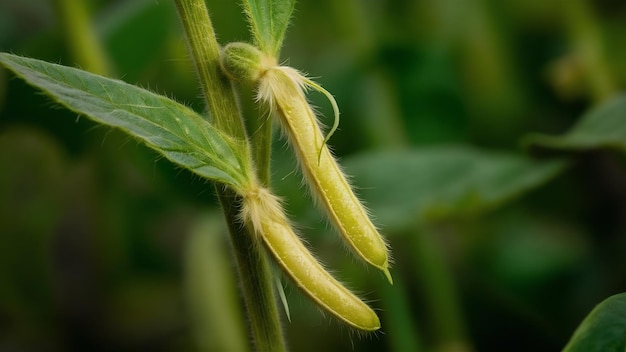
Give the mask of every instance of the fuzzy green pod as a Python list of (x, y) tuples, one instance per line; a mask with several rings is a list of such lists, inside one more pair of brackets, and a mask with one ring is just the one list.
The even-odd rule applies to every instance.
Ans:
[(304, 95), (303, 86), (309, 84), (298, 71), (289, 67), (281, 66), (269, 69), (264, 74), (259, 84), (259, 99), (267, 101), (276, 112), (293, 146), (307, 181), (312, 189), (312, 193), (324, 207), (333, 223), (349, 246), (364, 260), (383, 271), (389, 282), (393, 282), (389, 270), (388, 246), (371, 221), (365, 209), (352, 190), (336, 161), (328, 149), (316, 118)]
[(252, 82), (258, 81), (261, 75), (265, 72), (267, 68), (275, 65), (275, 61), (264, 55), (261, 51), (251, 44), (240, 42), (234, 42), (226, 45), (222, 50), (220, 64), (223, 72), (231, 79), (235, 81)]
[(244, 197), (242, 216), (247, 223), (251, 224), (256, 233), (260, 235), (265, 245), (282, 268), (301, 290), (317, 303), (320, 307), (327, 311), (340, 320), (355, 328), (366, 331), (374, 331), (380, 328), (379, 318), (371, 308), (328, 273), (298, 238), (285, 216), (277, 198), (264, 188), (250, 189)]

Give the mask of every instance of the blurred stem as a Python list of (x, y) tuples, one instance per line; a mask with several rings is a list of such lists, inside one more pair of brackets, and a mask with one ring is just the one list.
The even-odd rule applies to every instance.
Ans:
[(412, 237), (412, 244), (415, 261), (415, 266), (419, 271), (427, 305), (431, 309), (432, 328), (439, 341), (437, 351), (471, 351), (471, 347), (465, 336), (464, 325), (453, 280), (439, 244), (433, 236), (439, 233), (431, 228), (421, 227)]
[[(516, 74), (514, 57), (506, 44), (510, 39), (508, 31), (504, 24), (497, 19), (498, 15), (493, 2), (485, 0), (465, 1), (466, 10), (463, 14), (466, 23), (460, 28), (456, 44), (461, 46), (465, 68), (465, 75), (472, 88), (468, 91), (470, 104), (476, 104), (477, 117), (479, 118), (489, 112), (498, 118), (490, 118), (486, 123), (492, 125), (502, 122), (502, 126), (495, 127), (501, 130), (509, 125), (514, 125), (511, 120), (514, 116), (513, 112), (521, 111), (525, 105), (523, 101), (524, 92)], [(509, 118), (503, 118), (509, 114)]]
[[(370, 68), (360, 86), (359, 93), (365, 96), (360, 101), (359, 113), (363, 115), (360, 121), (367, 137), (369, 146), (392, 147), (405, 147), (408, 143), (404, 120), (399, 109), (398, 94), (392, 83), (380, 67), (375, 66)], [(363, 6), (359, 1), (353, 0), (329, 1), (334, 19), (334, 27), (339, 31), (339, 35), (343, 40), (343, 47), (353, 54), (353, 61), (352, 66), (359, 67), (359, 60), (365, 57), (367, 61), (371, 59), (377, 49), (376, 36), (368, 17), (363, 11)]]
[(390, 345), (392, 351), (399, 352), (417, 352), (423, 350), (420, 341), (419, 331), (411, 315), (411, 306), (410, 301), (406, 295), (406, 287), (404, 283), (403, 276), (397, 274), (394, 278), (394, 282), (393, 286), (385, 284), (380, 285), (381, 292), (385, 306), (384, 313), (387, 326), (387, 334)]
[(190, 309), (190, 315), (193, 321), (191, 330), (199, 347), (197, 352), (223, 351), (234, 351), (245, 352), (250, 350), (240, 302), (232, 266), (223, 234), (224, 229), (217, 213), (212, 212), (195, 221), (186, 241), (185, 246), (185, 287)]
[(616, 90), (616, 83), (613, 78), (610, 67), (606, 58), (603, 38), (601, 32), (601, 27), (596, 18), (592, 7), (587, 0), (569, 0), (563, 1), (561, 6), (568, 28), (571, 42), (577, 54), (581, 57), (585, 69), (586, 77), (592, 97), (595, 102), (599, 102), (611, 96)]
[(362, 79), (359, 92), (364, 95), (359, 110), (362, 115), (360, 120), (363, 125), (367, 139), (369, 147), (379, 148), (384, 147), (394, 147), (399, 148), (406, 147), (409, 143), (404, 122), (402, 118), (402, 113), (399, 108), (398, 96), (397, 91), (389, 78), (381, 68), (374, 68)]
[[(240, 285), (246, 307), (255, 349), (259, 351), (282, 351), (286, 350), (273, 288), (272, 274), (263, 248), (257, 237), (239, 222), (240, 199), (232, 190), (218, 185), (216, 189), (229, 229), (235, 259), (238, 266)], [(219, 63), (219, 47), (204, 0), (175, 0), (176, 4), (185, 32), (192, 58), (195, 64), (206, 101), (214, 123), (218, 128), (237, 138), (243, 143), (248, 144), (247, 137), (232, 85), (221, 73)]]
[(111, 76), (112, 71), (104, 50), (98, 37), (91, 26), (87, 8), (84, 0), (56, 0), (57, 10), (62, 24), (63, 22), (65, 34), (70, 51), (78, 66), (87, 71), (104, 76)]

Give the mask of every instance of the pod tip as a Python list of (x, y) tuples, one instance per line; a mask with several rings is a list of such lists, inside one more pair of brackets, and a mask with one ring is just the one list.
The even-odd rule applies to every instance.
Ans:
[(389, 270), (386, 266), (381, 269), (383, 272), (388, 281), (392, 286), (393, 284), (393, 279)]

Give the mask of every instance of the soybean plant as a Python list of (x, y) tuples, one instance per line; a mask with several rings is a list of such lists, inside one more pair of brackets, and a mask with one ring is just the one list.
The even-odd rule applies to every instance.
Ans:
[[(379, 318), (370, 307), (335, 279), (309, 251), (295, 233), (279, 199), (269, 188), (269, 144), (271, 129), (263, 129), (251, 138), (244, 126), (235, 91), (237, 81), (251, 81), (256, 87), (258, 104), (266, 106), (276, 116), (290, 141), (312, 195), (317, 199), (344, 240), (357, 256), (382, 271), (391, 283), (389, 248), (369, 218), (367, 212), (354, 193), (326, 144), (337, 126), (339, 116), (337, 104), (330, 93), (292, 68), (278, 65), (280, 47), (294, 7), (294, 0), (244, 0), (243, 6), (249, 20), (254, 44), (234, 43), (219, 47), (204, 0), (174, 0), (183, 25), (191, 55), (207, 105), (207, 113), (202, 115), (170, 99), (120, 81), (96, 75), (76, 69), (0, 52), (0, 63), (30, 84), (42, 90), (60, 104), (97, 122), (122, 129), (179, 166), (214, 182), (229, 228), (240, 275), (242, 292), (247, 307), (253, 341), (257, 350), (285, 350), (274, 296), (272, 274), (265, 263), (265, 252), (277, 263), (282, 270), (313, 302), (339, 320), (358, 330), (375, 331), (381, 327)], [(310, 88), (320, 91), (329, 98), (335, 113), (335, 125), (325, 138), (313, 111), (306, 100), (305, 91)]]

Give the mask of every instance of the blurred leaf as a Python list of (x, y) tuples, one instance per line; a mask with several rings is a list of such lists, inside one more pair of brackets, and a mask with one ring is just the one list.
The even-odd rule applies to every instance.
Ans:
[(581, 151), (590, 149), (605, 148), (611, 148), (620, 150), (626, 153), (626, 95), (623, 94), (594, 108), (583, 116), (578, 123), (562, 136), (552, 136), (537, 134), (530, 135), (525, 140), (525, 145), (533, 148), (552, 149), (572, 151)]
[(474, 256), (481, 266), (480, 272), (492, 276), (503, 286), (516, 293), (529, 292), (541, 285), (552, 282), (557, 282), (559, 276), (584, 262), (585, 258), (589, 255), (588, 246), (584, 232), (565, 221), (560, 221), (546, 216), (522, 211), (517, 208), (513, 207), (486, 217), (483, 221), (484, 225), (479, 227), (475, 235), (473, 245), (475, 252)]
[(295, 5), (295, 0), (245, 0), (243, 5), (248, 16), (252, 32), (260, 49), (265, 53), (273, 56), (277, 56), (279, 51)]
[(241, 186), (246, 178), (245, 150), (227, 137), (222, 134), (191, 109), (169, 99), (123, 82), (102, 77), (76, 69), (4, 53), (0, 53), (0, 62), (31, 84), (42, 89), (60, 103), (71, 110), (85, 115), (98, 122), (119, 128), (138, 138), (173, 162), (191, 170), (201, 176), (236, 187)]
[(369, 152), (345, 161), (346, 169), (349, 175), (355, 175), (355, 183), (360, 194), (380, 224), (395, 228), (410, 225), (417, 218), (421, 220), (465, 213), (474, 213), (495, 207), (509, 200), (545, 183), (563, 171), (567, 164), (562, 161), (536, 161), (518, 154), (487, 152), (472, 148), (471, 147), (437, 147), (417, 150)]
[(595, 307), (592, 311), (583, 321), (574, 333), (571, 339), (563, 350), (565, 352), (624, 352), (626, 345), (626, 293), (621, 293), (608, 298)]

